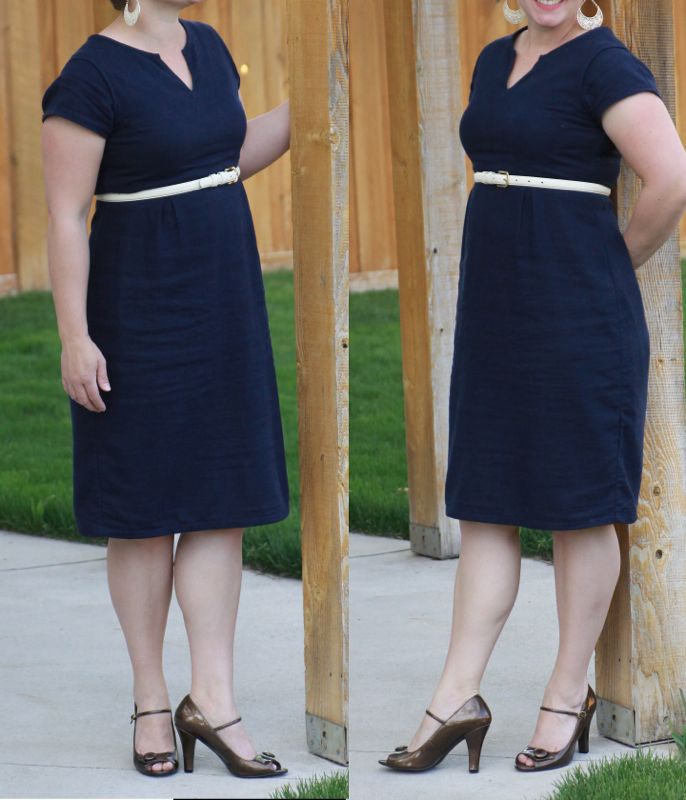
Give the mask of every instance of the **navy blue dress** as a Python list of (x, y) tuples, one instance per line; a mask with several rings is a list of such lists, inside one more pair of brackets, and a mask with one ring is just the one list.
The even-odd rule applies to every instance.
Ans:
[[(69, 398), (73, 433), (73, 510), (80, 534), (135, 539), (195, 530), (260, 525), (285, 518), (290, 511), (281, 419), (263, 283), (251, 212), (242, 182), (169, 196), (124, 202), (97, 201), (89, 237), (90, 263), (87, 298), (88, 333), (106, 358), (111, 390), (101, 392), (107, 411), (93, 413)], [(42, 100), (43, 116), (60, 115), (107, 138), (94, 193), (135, 191), (198, 178), (237, 164), (248, 125), (238, 93), (240, 76), (220, 35), (207, 22), (180, 20), (187, 36), (183, 52), (192, 76), (192, 90), (157, 55), (97, 34), (89, 36), (46, 90)]]
[[(449, 404), (449, 450), (445, 497), (448, 517), (549, 530), (569, 530), (635, 520), (641, 479), (650, 347), (640, 288), (609, 197), (584, 192), (513, 186), (505, 189), (476, 182), (469, 196), (464, 223)], [(651, 71), (605, 26), (577, 36), (548, 53), (510, 89), (505, 88), (515, 60), (514, 41), (521, 31), (494, 40), (481, 51), (473, 73), (469, 103), (460, 122), (460, 138), (474, 169), (595, 182), (611, 187), (617, 182), (621, 156), (601, 126), (602, 112), (620, 99), (639, 92), (659, 93)]]

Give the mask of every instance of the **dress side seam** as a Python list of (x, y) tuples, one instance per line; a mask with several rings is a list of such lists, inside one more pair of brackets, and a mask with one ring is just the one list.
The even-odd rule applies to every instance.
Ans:
[(619, 396), (618, 406), (619, 410), (619, 421), (617, 435), (616, 466), (614, 484), (614, 501), (615, 515), (618, 515), (619, 497), (619, 476), (621, 452), (621, 447), (623, 439), (624, 419), (624, 405), (626, 394), (624, 387), (625, 359), (625, 342), (621, 332), (621, 318), (617, 288), (612, 261), (609, 255), (605, 238), (605, 232), (603, 226), (599, 224), (596, 216), (596, 226), (600, 231), (605, 259), (613, 290), (616, 311), (617, 337), (620, 347), (620, 358), (618, 388)]

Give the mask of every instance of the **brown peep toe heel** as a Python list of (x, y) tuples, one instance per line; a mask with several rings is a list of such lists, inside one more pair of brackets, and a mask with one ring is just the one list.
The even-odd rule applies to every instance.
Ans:
[[(575, 746), (578, 740), (578, 748), (580, 753), (589, 753), (589, 736), (591, 721), (597, 705), (596, 695), (589, 684), (588, 687), (587, 696), (579, 712), (568, 710), (555, 709), (544, 706), (539, 706), (543, 710), (570, 715), (577, 717), (577, 723), (568, 744), (560, 750), (551, 752), (541, 748), (527, 747), (515, 756), (515, 767), (521, 771), (537, 771), (567, 766), (573, 758)], [(518, 758), (520, 754), (525, 755), (535, 761), (534, 765), (530, 765), (520, 762)]]
[[(251, 759), (242, 758), (226, 745), (216, 732), (241, 721), (241, 717), (215, 727), (211, 726), (188, 693), (176, 709), (174, 719), (182, 744), (185, 772), (194, 772), (194, 755), (196, 740), (200, 740), (219, 757), (231, 773), (237, 777), (254, 778), (280, 776), (288, 772), (276, 759), (273, 753), (264, 751)], [(277, 765), (275, 770), (272, 765)]]
[(408, 752), (407, 746), (396, 747), (394, 752), (388, 755), (385, 760), (379, 759), (380, 764), (400, 771), (413, 772), (424, 771), (437, 766), (462, 739), (466, 740), (469, 758), (469, 773), (478, 773), (481, 748), (492, 719), (490, 709), (479, 693), (470, 698), (446, 720), (441, 719), (426, 708), (426, 713), (442, 725), (417, 749)]
[[(159, 777), (170, 775), (178, 771), (178, 760), (176, 738), (174, 725), (171, 726), (174, 739), (174, 751), (163, 753), (149, 752), (142, 754), (138, 753), (135, 748), (136, 723), (134, 727), (133, 739), (134, 743), (133, 750), (133, 762), (136, 769), (143, 774), (148, 776)], [(171, 709), (153, 710), (138, 712), (136, 704), (134, 702), (134, 714), (131, 715), (131, 722), (135, 722), (138, 717), (150, 714), (167, 713), (171, 714)], [(173, 766), (171, 769), (164, 769), (156, 770), (152, 769), (152, 765), (158, 763), (164, 763), (168, 761), (172, 762)]]

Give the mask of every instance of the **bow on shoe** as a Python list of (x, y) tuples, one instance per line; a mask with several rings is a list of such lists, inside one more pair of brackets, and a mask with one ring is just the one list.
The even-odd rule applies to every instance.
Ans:
[[(174, 751), (167, 753), (161, 753), (149, 752), (138, 756), (147, 763), (155, 761), (156, 759), (160, 761), (174, 761)], [(171, 758), (165, 758), (165, 756), (169, 756)]]
[(281, 765), (272, 752), (264, 751), (256, 755), (253, 760), (265, 764), (275, 763), (277, 769), (281, 769)]
[(526, 747), (522, 752), (522, 753), (535, 759), (536, 760), (542, 760), (554, 754), (542, 748)]

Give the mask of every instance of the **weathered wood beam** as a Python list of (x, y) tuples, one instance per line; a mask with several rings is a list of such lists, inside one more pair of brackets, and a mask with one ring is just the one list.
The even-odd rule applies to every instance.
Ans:
[(348, 119), (347, 0), (289, 0), (288, 7), (292, 135), (291, 146), (294, 247), (294, 264), (303, 574), (307, 745), (310, 751), (339, 763), (347, 763), (348, 691), (348, 219)]
[[(686, 724), (679, 689), (686, 689), (686, 479), (686, 401), (684, 383), (683, 309), (678, 233), (676, 229), (664, 246), (637, 271), (649, 328), (651, 354), (643, 471), (638, 520), (634, 524), (617, 526), (622, 556), (622, 569), (608, 617), (596, 649), (596, 690), (600, 700), (597, 714), (598, 728), (606, 736), (633, 745), (669, 739), (671, 728)], [(665, 102), (674, 118), (676, 101), (672, 0), (654, 0), (650, 3), (633, 0), (614, 0), (603, 4), (616, 34), (652, 69)], [(640, 190), (640, 179), (624, 164), (616, 195), (620, 227), (625, 228)]]
[(384, 0), (387, 64), (390, 104), (390, 122), (398, 262), (410, 516), (411, 546), (416, 553), (439, 558), (455, 556), (459, 551), (459, 523), (445, 516), (444, 490), (447, 461), (448, 401), (461, 238), (466, 196), (465, 163), (458, 130), (462, 109), (457, 0)]

